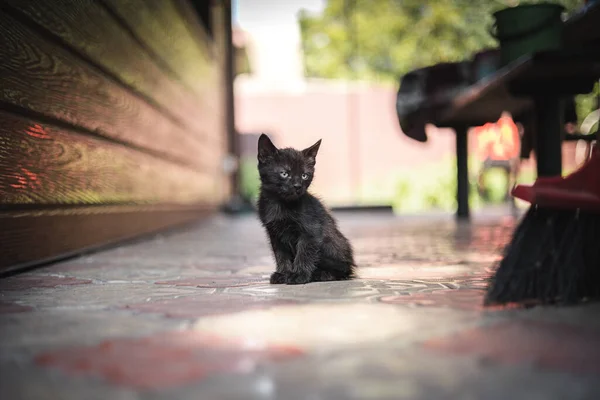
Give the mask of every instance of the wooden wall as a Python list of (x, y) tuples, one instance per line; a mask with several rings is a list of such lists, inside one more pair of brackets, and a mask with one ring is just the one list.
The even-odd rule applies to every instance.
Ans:
[(225, 36), (224, 27), (229, 8), (227, 0), (197, 1), (173, 0), (0, 0), (0, 272), (35, 263), (191, 220), (214, 210), (228, 196), (229, 184), (222, 170), (222, 162), (227, 149), (224, 64)]

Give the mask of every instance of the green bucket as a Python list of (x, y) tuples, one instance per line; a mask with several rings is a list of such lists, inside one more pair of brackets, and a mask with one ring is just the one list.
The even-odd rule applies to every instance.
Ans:
[(558, 49), (562, 47), (563, 27), (561, 16), (565, 9), (562, 5), (550, 3), (537, 3), (521, 5), (500, 10), (494, 13), (495, 23), (490, 33), (500, 42), (501, 64), (505, 65), (524, 55), (539, 51)]

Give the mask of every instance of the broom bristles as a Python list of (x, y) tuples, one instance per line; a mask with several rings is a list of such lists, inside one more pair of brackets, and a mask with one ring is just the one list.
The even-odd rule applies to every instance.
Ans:
[(485, 299), (485, 305), (514, 303), (529, 304), (572, 304), (583, 301), (600, 298), (600, 215), (578, 210), (555, 210), (532, 206), (517, 228), (494, 275), (490, 281)]

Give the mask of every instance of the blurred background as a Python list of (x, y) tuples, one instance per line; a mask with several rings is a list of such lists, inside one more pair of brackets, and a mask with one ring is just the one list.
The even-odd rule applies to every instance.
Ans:
[[(402, 215), (437, 212), (462, 218), (486, 209), (513, 214), (519, 206), (507, 195), (515, 182), (531, 183), (538, 174), (530, 138), (566, 138), (550, 156), (566, 175), (584, 160), (595, 135), (565, 137), (561, 132), (591, 134), (598, 120), (598, 84), (581, 75), (595, 70), (598, 0), (555, 0), (529, 8), (517, 1), (417, 0), (109, 0), (0, 0), (0, 227), (0, 269), (15, 268), (195, 220), (219, 211), (252, 211), (259, 189), (256, 155), (257, 138), (263, 131), (280, 147), (304, 148), (322, 139), (312, 191), (333, 208), (381, 207)], [(564, 47), (566, 68), (554, 65), (583, 82), (557, 82), (552, 92), (567, 95), (564, 119), (536, 130), (531, 94), (520, 98), (509, 86), (526, 86), (539, 81), (519, 68), (539, 51)], [(502, 29), (514, 27), (513, 18), (521, 22), (520, 40), (501, 43)], [(591, 43), (590, 62), (577, 64), (569, 51)], [(504, 9), (511, 18), (493, 14)], [(539, 85), (546, 93), (549, 86), (545, 80)], [(560, 80), (550, 70), (551, 82)]]
[[(236, 53), (235, 102), (235, 124), (240, 137), (241, 193), (248, 199), (256, 199), (259, 185), (255, 154), (256, 141), (261, 131), (270, 134), (277, 146), (306, 147), (321, 137), (323, 141), (318, 160), (317, 176), (312, 188), (330, 205), (391, 205), (396, 213), (411, 213), (435, 210), (454, 211), (456, 207), (456, 153), (454, 131), (426, 125), (428, 142), (420, 143), (402, 134), (395, 108), (399, 82), (403, 75), (416, 69), (444, 62), (455, 62), (470, 59), (481, 50), (497, 47), (497, 42), (490, 33), (494, 11), (510, 6), (519, 5), (519, 1), (504, 0), (477, 2), (462, 0), (401, 0), (234, 0), (233, 5), (233, 39)], [(472, 127), (469, 136), (470, 203), (472, 208), (496, 207), (506, 203), (507, 175), (500, 169), (491, 169), (480, 177), (482, 162), (486, 157), (485, 134), (499, 127), (489, 123), (486, 127)], [(595, 107), (598, 86), (592, 94), (576, 96), (577, 121), (570, 129), (577, 129)], [(577, 142), (564, 142), (563, 170), (569, 173), (582, 159)], [(535, 178), (535, 160), (528, 159), (521, 161), (516, 180), (521, 183), (531, 183)], [(570, 15), (583, 5), (577, 0), (559, 0)]]

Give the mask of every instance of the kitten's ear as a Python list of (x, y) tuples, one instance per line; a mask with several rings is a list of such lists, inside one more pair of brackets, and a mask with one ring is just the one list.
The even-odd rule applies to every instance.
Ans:
[(266, 162), (272, 156), (277, 153), (277, 149), (266, 134), (262, 133), (260, 136), (258, 142), (258, 161), (262, 163)]
[(305, 158), (309, 159), (313, 164), (316, 160), (316, 156), (318, 152), (321, 143), (321, 139), (319, 139), (315, 144), (303, 150), (302, 151), (303, 154)]

